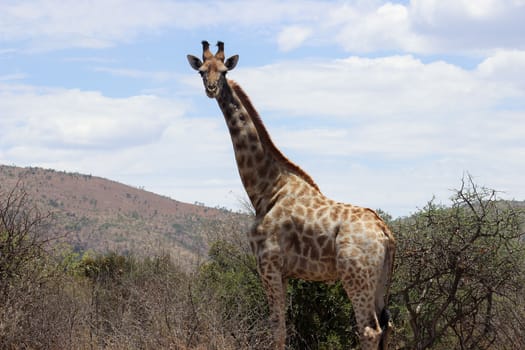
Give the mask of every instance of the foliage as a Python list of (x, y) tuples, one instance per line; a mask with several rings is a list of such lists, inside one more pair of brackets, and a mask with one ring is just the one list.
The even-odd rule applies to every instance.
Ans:
[[(501, 349), (524, 347), (523, 322), (523, 287), (525, 248), (520, 239), (523, 235), (522, 227), (523, 217), (519, 212), (497, 199), (495, 190), (477, 187), (469, 176), (454, 194), (451, 207), (440, 206), (431, 201), (425, 208), (409, 218), (391, 223), (397, 235), (398, 244), (393, 298), (400, 313), (397, 318), (398, 342), (403, 348), (414, 349), (440, 348), (445, 349), (492, 349), (497, 345)], [(522, 310), (513, 314), (508, 313), (509, 309)], [(512, 335), (512, 343), (508, 343), (509, 335)]]
[(288, 308), (288, 322), (290, 330), (289, 342), (292, 349), (308, 349), (331, 350), (346, 349), (357, 345), (358, 340), (355, 331), (356, 325), (351, 304), (341, 284), (337, 283), (332, 285), (316, 282), (309, 282), (301, 280), (290, 280), (288, 291), (290, 302)]
[(224, 241), (217, 241), (212, 246), (209, 253), (210, 261), (202, 267), (200, 279), (206, 284), (206, 287), (215, 286), (217, 294), (224, 302), (225, 308), (229, 310), (244, 302), (246, 310), (252, 310), (260, 307), (260, 300), (264, 298), (264, 292), (260, 283), (255, 264), (255, 258), (250, 254), (245, 254), (238, 250), (235, 246), (228, 242)]
[[(67, 348), (146, 349), (154, 348), (195, 349), (270, 349), (272, 339), (266, 299), (246, 237), (242, 235), (244, 226), (230, 221), (210, 228), (199, 236), (213, 237), (207, 261), (191, 268), (176, 263), (175, 257), (164, 254), (144, 258), (129, 254), (83, 252), (52, 240), (53, 223), (50, 215), (39, 213), (21, 185), (11, 191), (0, 191), (0, 348), (10, 349), (27, 348), (63, 349)], [(390, 304), (396, 330), (390, 347), (397, 349), (525, 349), (525, 300), (525, 276), (524, 213), (507, 202), (499, 201), (495, 191), (477, 186), (467, 177), (454, 193), (451, 206), (437, 205), (434, 200), (409, 218), (392, 220), (387, 213), (381, 213), (396, 234), (398, 247)], [(288, 287), (288, 348), (293, 349), (333, 350), (356, 347), (357, 343), (351, 306), (341, 286), (291, 280)]]
[[(247, 347), (260, 349), (267, 334), (261, 334), (261, 327), (267, 327), (268, 309), (265, 295), (256, 268), (255, 260), (251, 253), (244, 250), (242, 246), (225, 240), (214, 242), (210, 250), (210, 261), (202, 267), (201, 274), (199, 280), (205, 284), (204, 289), (214, 291), (217, 304), (221, 306), (222, 323), (226, 325), (230, 324), (231, 331), (235, 332), (239, 329), (245, 329), (249, 332), (256, 331), (256, 333), (248, 336), (244, 342), (239, 342), (239, 347), (243, 348)], [(288, 286), (288, 294), (289, 304), (287, 316), (287, 322), (289, 330), (288, 345), (294, 349), (328, 349), (332, 350), (343, 349), (356, 345), (357, 340), (354, 330), (354, 324), (351, 305), (342, 286), (338, 283), (334, 285), (296, 280), (291, 280)]]
[(1, 192), (3, 188), (0, 188), (0, 297), (6, 297), (9, 292), (10, 283), (12, 283), (23, 275), (22, 271), (28, 269), (30, 260), (42, 257), (42, 247), (47, 241), (40, 236), (43, 231), (47, 217), (39, 212), (32, 204), (21, 184), (19, 184), (7, 192)]
[[(220, 240), (211, 245), (209, 254), (210, 260), (201, 267), (199, 279), (201, 295), (206, 295), (218, 305), (221, 322), (227, 332), (230, 332), (236, 341), (238, 348), (255, 348), (262, 349), (270, 340), (267, 328), (268, 309), (264, 292), (256, 269), (255, 258), (240, 246), (225, 240)], [(213, 291), (213, 295), (209, 296), (210, 291)], [(239, 330), (243, 330), (242, 334)]]
[[(35, 207), (21, 183), (17, 183), (12, 189), (6, 190), (0, 186), (0, 348), (10, 348), (14, 344), (35, 347), (57, 343), (60, 338), (72, 333), (66, 331), (59, 335), (54, 328), (57, 324), (64, 326), (67, 321), (69, 300), (61, 295), (59, 273), (44, 248), (55, 238), (49, 231), (50, 215), (43, 214)], [(44, 312), (46, 305), (55, 305), (59, 301), (63, 302), (63, 308), (60, 313), (56, 312), (50, 313)]]

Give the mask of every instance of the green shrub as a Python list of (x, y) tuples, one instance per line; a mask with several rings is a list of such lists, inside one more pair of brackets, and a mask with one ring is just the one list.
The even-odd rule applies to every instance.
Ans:
[(351, 304), (346, 293), (339, 282), (333, 285), (317, 282), (310, 282), (299, 280), (291, 280), (288, 287), (289, 305), (287, 312), (289, 328), (289, 345), (294, 349), (330, 350), (347, 349), (357, 345), (358, 340), (355, 334), (356, 325)]

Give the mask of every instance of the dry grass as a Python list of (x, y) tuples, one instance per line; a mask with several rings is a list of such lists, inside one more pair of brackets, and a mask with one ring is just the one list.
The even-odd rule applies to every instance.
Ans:
[[(214, 290), (208, 290), (196, 274), (187, 274), (175, 266), (167, 256), (139, 261), (131, 257), (116, 256), (88, 260), (65, 272), (63, 264), (49, 265), (39, 271), (38, 284), (34, 276), (10, 282), (10, 289), (0, 306), (0, 349), (149, 349), (223, 349), (258, 348), (254, 344), (268, 342), (267, 330), (242, 329), (255, 326), (243, 321), (245, 310), (228, 317), (239, 317), (239, 320), (225, 319), (220, 301)], [(246, 335), (257, 333), (264, 339), (247, 339)], [(100, 269), (97, 273), (90, 274), (87, 267)], [(266, 327), (265, 321), (258, 326)]]

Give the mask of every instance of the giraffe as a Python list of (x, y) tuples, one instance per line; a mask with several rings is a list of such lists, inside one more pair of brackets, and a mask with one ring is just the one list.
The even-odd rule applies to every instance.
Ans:
[(231, 138), (241, 180), (256, 213), (253, 225), (248, 235), (251, 248), (256, 258), (258, 271), (267, 296), (273, 330), (275, 350), (285, 350), (286, 334), (285, 316), (287, 279), (294, 278), (315, 281), (333, 282), (340, 280), (353, 306), (357, 323), (361, 348), (367, 350), (387, 349), (387, 338), (391, 328), (390, 315), (386, 307), (395, 251), (395, 239), (390, 230), (376, 212), (370, 209), (337, 202), (324, 196), (312, 178), (298, 166), (290, 161), (274, 144), (262, 121), (247, 95), (237, 83), (226, 78), (226, 73), (235, 68), (239, 58), (237, 54), (225, 60), (224, 43), (218, 42), (218, 49), (215, 55), (211, 52), (207, 41), (202, 41), (202, 60), (192, 55), (187, 55), (190, 66), (201, 74), (207, 97), (216, 99), (225, 119)]

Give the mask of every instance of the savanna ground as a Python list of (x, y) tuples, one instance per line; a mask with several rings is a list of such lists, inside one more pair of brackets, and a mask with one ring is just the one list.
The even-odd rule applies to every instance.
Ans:
[[(243, 232), (245, 228), (234, 221), (216, 228), (207, 257), (191, 268), (181, 267), (167, 253), (145, 258), (136, 255), (100, 254), (76, 251), (53, 235), (53, 216), (36, 209), (21, 183), (13, 188), (0, 190), (0, 349), (272, 349), (266, 300)], [(465, 177), (452, 195), (451, 204), (445, 207), (432, 201), (409, 217), (393, 219), (386, 213), (380, 212), (395, 233), (398, 243), (394, 279), (391, 287), (390, 306), (395, 327), (391, 340), (392, 349), (525, 349), (525, 254), (523, 205), (499, 200), (496, 191), (475, 185), (470, 177)], [(293, 349), (345, 349), (358, 347), (351, 306), (340, 286), (292, 280), (288, 290), (288, 348)]]

